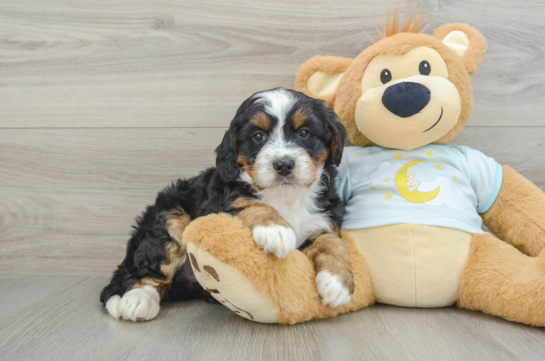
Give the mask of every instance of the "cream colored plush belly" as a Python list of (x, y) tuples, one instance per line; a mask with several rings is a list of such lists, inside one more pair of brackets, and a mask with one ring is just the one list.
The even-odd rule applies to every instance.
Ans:
[(364, 229), (347, 230), (355, 239), (369, 266), (373, 282), (377, 302), (401, 306), (414, 307), (441, 307), (453, 305), (459, 298), (459, 285), (462, 273), (467, 261), (472, 234), (462, 231), (448, 228), (407, 224), (401, 224)]

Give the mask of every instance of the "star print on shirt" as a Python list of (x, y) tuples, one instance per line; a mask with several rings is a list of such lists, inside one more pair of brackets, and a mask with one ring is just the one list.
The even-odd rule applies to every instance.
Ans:
[(376, 190), (376, 188), (372, 186), (370, 186), (369, 189), (372, 190)]
[(387, 182), (391, 179), (385, 179), (382, 181)]
[(458, 178), (456, 176), (451, 179), (455, 182), (456, 182)]
[(389, 192), (387, 192), (387, 194), (383, 196), (385, 199), (389, 199), (391, 198), (393, 194)]
[(435, 167), (434, 168), (441, 170), (445, 169), (444, 168), (440, 166), (442, 165), (438, 164), (433, 166)]
[(430, 151), (426, 151), (426, 157), (430, 157), (430, 158), (435, 154)]
[(395, 152), (395, 154), (393, 158), (394, 159), (401, 159), (403, 155), (403, 153), (399, 153)]

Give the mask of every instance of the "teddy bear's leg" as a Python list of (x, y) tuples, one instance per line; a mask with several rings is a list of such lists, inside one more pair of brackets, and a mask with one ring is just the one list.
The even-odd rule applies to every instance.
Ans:
[(545, 193), (534, 184), (508, 166), (503, 165), (503, 180), (500, 192), (496, 200), (490, 209), (482, 215), (485, 225), (496, 235), (503, 240), (511, 244), (524, 253), (531, 256), (538, 256), (545, 247), (545, 198)]
[(254, 321), (261, 322), (294, 324), (312, 319), (331, 317), (341, 313), (358, 310), (375, 302), (369, 270), (353, 239), (344, 232), (343, 237), (349, 250), (355, 285), (355, 290), (351, 300), (348, 304), (335, 308), (323, 305), (316, 286), (316, 272), (311, 260), (299, 251), (293, 251), (285, 258), (279, 258), (274, 255), (265, 253), (256, 243), (251, 232), (238, 218), (225, 214), (215, 214), (193, 220), (185, 230), (183, 240), (186, 245), (196, 278), (216, 299), (239, 315)]
[(489, 233), (473, 235), (468, 260), (461, 279), (460, 288), (460, 298), (457, 305), (466, 309), (477, 310), (513, 321), (541, 327), (545, 327), (545, 253), (543, 252), (537, 257), (531, 257), (524, 254), (512, 246), (496, 238)]

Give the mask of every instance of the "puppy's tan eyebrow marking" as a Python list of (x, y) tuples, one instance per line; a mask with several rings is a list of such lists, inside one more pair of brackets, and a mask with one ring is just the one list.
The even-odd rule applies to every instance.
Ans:
[(270, 126), (270, 122), (266, 114), (262, 112), (258, 112), (260, 113), (256, 113), (251, 119), (250, 122), (264, 130), (269, 130)]
[(302, 109), (298, 109), (295, 113), (293, 117), (294, 127), (296, 130), (298, 129), (304, 124), (308, 117), (307, 113)]

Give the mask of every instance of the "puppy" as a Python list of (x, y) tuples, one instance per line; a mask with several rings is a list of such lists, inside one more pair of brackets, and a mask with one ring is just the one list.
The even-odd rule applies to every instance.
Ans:
[(136, 321), (153, 319), (158, 315), (160, 299), (177, 301), (210, 297), (197, 282), (190, 267), (182, 240), (183, 230), (193, 219), (213, 213), (227, 212), (237, 216), (251, 229), (256, 242), (266, 252), (283, 258), (296, 248), (302, 249), (314, 263), (317, 271), (316, 284), (324, 305), (335, 307), (349, 302), (354, 289), (353, 277), (348, 252), (339, 234), (344, 210), (334, 188), (335, 170), (341, 159), (346, 131), (337, 120), (336, 114), (321, 102), (296, 91), (279, 88), (254, 94), (240, 106), (216, 152), (216, 166), (193, 178), (176, 181), (159, 193), (153, 206), (148, 206), (137, 221), (127, 246), (126, 256), (99, 298), (113, 317)]

